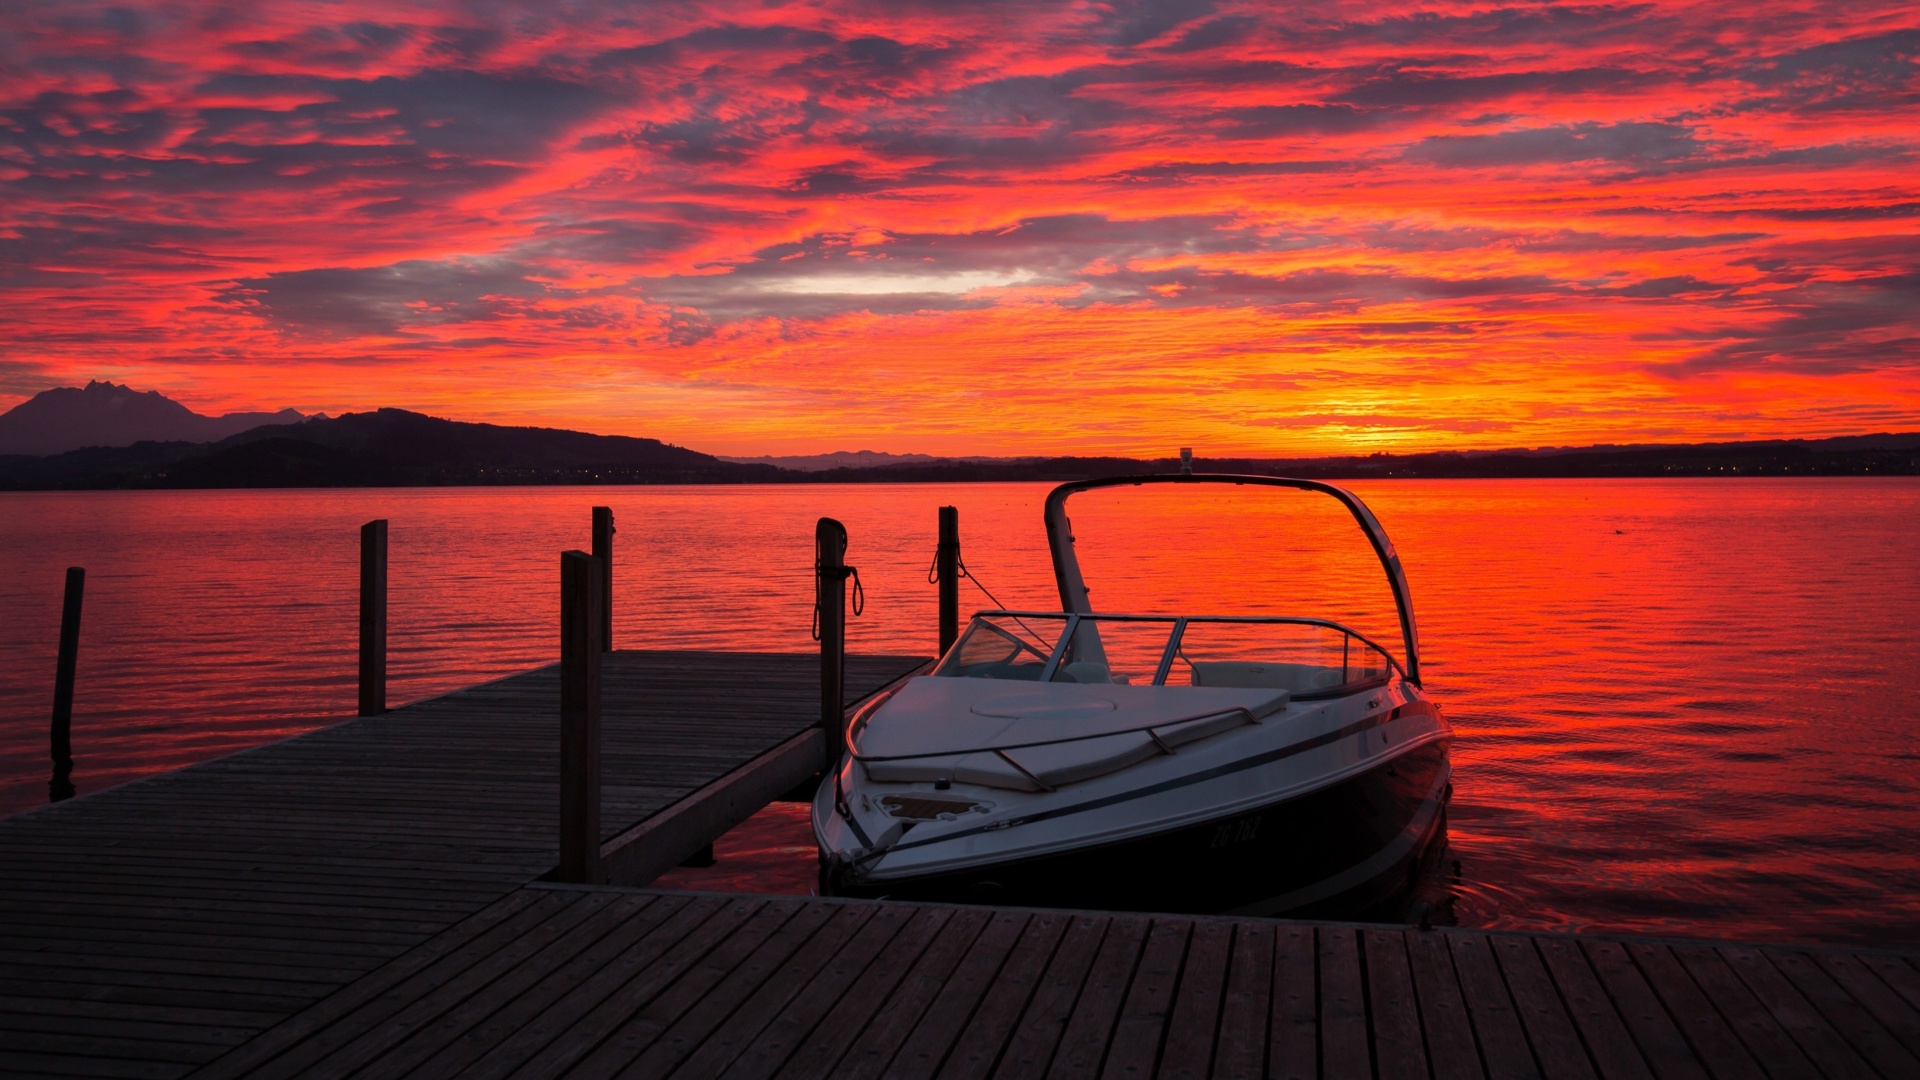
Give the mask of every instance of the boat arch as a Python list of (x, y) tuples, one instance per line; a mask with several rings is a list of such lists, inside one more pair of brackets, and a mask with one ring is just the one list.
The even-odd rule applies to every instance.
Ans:
[(1346, 489), (1324, 482), (1297, 478), (1184, 472), (1176, 474), (1156, 474), (1112, 477), (1071, 482), (1056, 487), (1047, 497), (1044, 514), (1055, 576), (1064, 612), (1092, 614), (1090, 600), (1074, 547), (1074, 538), (1065, 507), (1068, 499), (1080, 492), (1102, 488), (1159, 484), (1220, 484), (1279, 487), (1320, 493), (1338, 500), (1356, 520), (1377, 555), (1394, 596), (1406, 651), (1403, 667), (1409, 682), (1421, 685), (1417, 632), (1410, 594), (1404, 571), (1390, 538), (1364, 502)]

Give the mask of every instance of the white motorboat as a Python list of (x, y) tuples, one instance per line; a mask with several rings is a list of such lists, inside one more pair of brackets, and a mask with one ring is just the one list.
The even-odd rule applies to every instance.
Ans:
[[(1450, 728), (1421, 690), (1416, 631), (1406, 579), (1390, 541), (1366, 505), (1346, 490), (1313, 480), (1183, 473), (1071, 482), (1050, 493), (1045, 517), (1063, 609), (1057, 612), (981, 611), (934, 669), (864, 706), (847, 725), (845, 758), (816, 796), (812, 812), (824, 894), (1108, 909), (1367, 916), (1403, 898), (1443, 830), (1450, 785)], [(1404, 658), (1338, 622), (1307, 616), (1106, 613), (1092, 611), (1065, 509), (1070, 496), (1090, 489), (1143, 484), (1259, 484), (1325, 494), (1345, 505), (1378, 556), (1397, 606)]]

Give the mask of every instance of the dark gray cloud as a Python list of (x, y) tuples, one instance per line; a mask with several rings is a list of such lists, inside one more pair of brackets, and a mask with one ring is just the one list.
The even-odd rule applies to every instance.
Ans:
[(83, 288), (107, 285), (120, 275), (159, 271), (170, 275), (218, 273), (222, 264), (208, 252), (242, 235), (239, 229), (174, 221), (140, 221), (108, 213), (77, 209), (69, 213), (40, 215), (0, 233), (0, 289)]
[(1762, 90), (1761, 96), (1738, 103), (1737, 108), (1788, 108), (1813, 112), (1865, 109), (1882, 111), (1920, 103), (1920, 29), (1902, 29), (1886, 33), (1821, 44), (1766, 58), (1735, 69), (1734, 75)]
[(1186, 53), (1203, 51), (1244, 41), (1255, 33), (1260, 25), (1259, 19), (1246, 15), (1236, 15), (1213, 19), (1198, 26), (1191, 27), (1175, 41), (1165, 46), (1165, 51), (1172, 53)]
[(1114, 44), (1125, 47), (1137, 46), (1156, 39), (1182, 25), (1213, 14), (1215, 6), (1212, 0), (1111, 0), (1104, 6), (1100, 21), (1102, 38)]
[[(700, 207), (657, 205), (633, 208), (634, 218), (577, 219), (558, 217), (540, 226), (533, 239), (515, 247), (515, 258), (538, 262), (579, 263), (616, 267), (655, 260), (693, 246), (720, 224), (720, 216)], [(649, 219), (642, 214), (662, 214), (659, 218)]]
[(1400, 66), (1364, 77), (1348, 89), (1329, 96), (1331, 101), (1362, 106), (1421, 110), (1441, 107), (1478, 106), (1519, 97), (1540, 100), (1577, 97), (1599, 92), (1614, 92), (1655, 85), (1665, 77), (1623, 68), (1581, 68), (1474, 75)]
[(226, 51), (251, 60), (266, 60), (316, 69), (354, 71), (375, 63), (417, 38), (418, 31), (416, 27), (357, 21), (338, 25), (311, 26), (284, 37), (237, 42), (226, 46)]
[(1363, 110), (1347, 104), (1294, 104), (1244, 107), (1225, 111), (1221, 116), (1224, 122), (1219, 130), (1225, 137), (1255, 139), (1354, 132), (1368, 128), (1389, 115), (1384, 111), (1376, 112)]
[(456, 161), (527, 162), (537, 160), (571, 125), (612, 105), (616, 99), (603, 89), (542, 74), (491, 74), (459, 69), (429, 70), (406, 77), (384, 76), (362, 80), (224, 74), (211, 79), (200, 89), (209, 95), (268, 99), (310, 95), (328, 99), (283, 110), (243, 108), (205, 110), (199, 141), (233, 152), (242, 146), (226, 141), (235, 130), (286, 132), (289, 142), (318, 136), (342, 140), (370, 136), (398, 136), (401, 145), (418, 153), (440, 155)]
[(1796, 288), (1766, 293), (1764, 306), (1742, 327), (1711, 332), (1719, 342), (1682, 362), (1653, 366), (1655, 373), (1676, 377), (1732, 371), (1756, 372), (1769, 370), (1824, 376), (1899, 369), (1920, 370), (1920, 268), (1839, 281), (1814, 279), (1791, 271), (1776, 273), (1775, 279), (1797, 281)]
[(187, 111), (151, 104), (134, 90), (115, 90), (86, 95), (49, 92), (0, 113), (0, 153), (27, 168), (16, 190), (72, 200), (94, 194), (183, 193), (200, 195), (288, 189), (290, 176), (317, 198), (357, 201), (371, 214), (395, 213), (499, 182), (544, 160), (548, 148), (577, 123), (609, 106), (613, 99), (599, 89), (544, 75), (443, 70), (409, 76), (353, 79), (247, 75), (218, 75), (200, 86), (201, 93), (221, 100), (307, 101), (294, 107), (222, 105)]
[(1627, 121), (1614, 123), (1591, 122), (1515, 130), (1485, 135), (1443, 135), (1424, 138), (1404, 152), (1408, 159), (1449, 167), (1480, 168), (1600, 161), (1635, 166), (1666, 164), (1699, 156), (1709, 149), (1687, 125)]
[(1126, 170), (1103, 178), (1123, 182), (1174, 183), (1206, 179), (1237, 179), (1247, 177), (1295, 175), (1330, 172), (1354, 168), (1353, 163), (1329, 160), (1298, 160), (1294, 161), (1212, 162), (1168, 162)]
[(1534, 45), (1556, 47), (1568, 41), (1598, 43), (1617, 40), (1640, 41), (1659, 27), (1673, 27), (1677, 21), (1652, 4), (1626, 4), (1507, 6), (1457, 12), (1422, 11), (1370, 20), (1336, 21), (1289, 28), (1289, 37), (1304, 49), (1338, 49), (1392, 46), (1408, 52), (1463, 48), (1496, 49)]
[(526, 301), (555, 294), (555, 290), (529, 278), (529, 266), (505, 259), (458, 259), (441, 261), (411, 260), (374, 268), (331, 268), (282, 272), (238, 280), (217, 293), (218, 303), (254, 313), (285, 330), (322, 336), (398, 335), (427, 326), (483, 320), (525, 310)]

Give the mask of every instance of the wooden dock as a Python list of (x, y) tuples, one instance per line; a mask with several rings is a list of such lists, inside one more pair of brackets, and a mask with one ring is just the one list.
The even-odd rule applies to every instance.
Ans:
[(570, 886), (519, 889), (434, 939), (209, 1065), (203, 1077), (818, 1077), (1569, 1078), (1920, 1077), (1920, 974), (1911, 958), (1888, 954), (1547, 935), (665, 892)]
[[(1920, 956), (1897, 952), (709, 894), (543, 882), (557, 855), (558, 676), (549, 667), (0, 821), (0, 1076), (265, 1077), (1398, 1077), (1695, 1078), (1920, 1078)], [(621, 651), (604, 660), (602, 839), (631, 874), (696, 847), (761, 800), (817, 728), (818, 656)], [(848, 698), (860, 697), (919, 666), (912, 656), (848, 658)]]
[[(553, 869), (557, 852), (559, 679), (552, 666), (0, 820), (0, 1075), (182, 1076), (396, 959)], [(810, 654), (616, 652), (603, 661), (604, 839), (674, 808), (817, 724), (819, 656)], [(860, 697), (924, 663), (914, 657), (848, 657), (849, 697)], [(705, 840), (670, 837), (689, 851)]]

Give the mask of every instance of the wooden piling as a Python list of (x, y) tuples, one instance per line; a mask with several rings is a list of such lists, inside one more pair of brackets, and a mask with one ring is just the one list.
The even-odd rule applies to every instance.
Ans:
[(848, 536), (845, 527), (835, 519), (823, 517), (818, 520), (816, 531), (816, 617), (820, 651), (821, 728), (827, 737), (830, 762), (836, 763), (844, 750), (843, 735), (846, 582), (848, 574), (845, 564)]
[(49, 786), (49, 800), (56, 803), (76, 794), (71, 779), (73, 764), (71, 752), (71, 720), (77, 662), (78, 639), (84, 589), (85, 571), (83, 567), (69, 567), (66, 572), (64, 598), (56, 668), (56, 675), (50, 729), (50, 743), (53, 771)]
[(592, 507), (592, 555), (601, 565), (601, 651), (612, 651), (613, 606), (612, 602), (614, 518), (610, 507)]
[(601, 809), (601, 604), (603, 597), (600, 560), (583, 552), (569, 551), (561, 555), (561, 665), (560, 857), (559, 880), (578, 883), (598, 883), (604, 880), (600, 857)]
[(358, 711), (359, 716), (374, 716), (386, 712), (387, 650), (388, 520), (377, 519), (364, 524), (361, 531), (360, 632)]
[(936, 551), (936, 573), (938, 585), (939, 619), (939, 654), (944, 656), (958, 637), (959, 607), (958, 585), (960, 561), (960, 547), (957, 507), (944, 505), (938, 511), (938, 541)]

